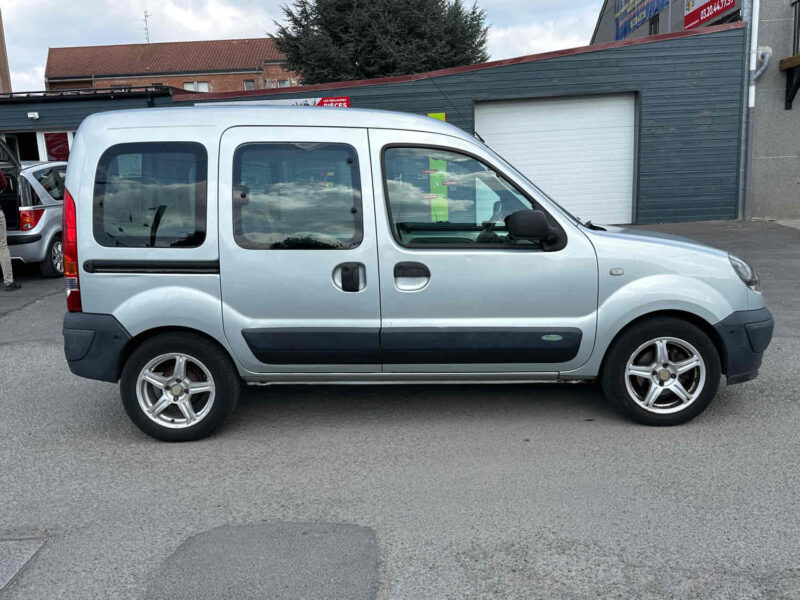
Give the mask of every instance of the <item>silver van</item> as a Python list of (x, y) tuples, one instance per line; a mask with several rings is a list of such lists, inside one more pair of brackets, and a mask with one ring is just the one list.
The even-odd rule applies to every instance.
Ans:
[(63, 333), (69, 368), (79, 376), (119, 383), (124, 407), (136, 425), (155, 438), (173, 441), (200, 439), (217, 429), (235, 408), (242, 383), (465, 383), (600, 380), (606, 395), (632, 420), (651, 425), (676, 425), (697, 416), (711, 403), (723, 373), (730, 385), (755, 378), (774, 325), (764, 304), (755, 271), (741, 259), (684, 239), (580, 222), (494, 152), (454, 126), (425, 117), (389, 112), (328, 108), (212, 106), (112, 112), (88, 117), (77, 132), (68, 164), (64, 209), (64, 267), (68, 291)]

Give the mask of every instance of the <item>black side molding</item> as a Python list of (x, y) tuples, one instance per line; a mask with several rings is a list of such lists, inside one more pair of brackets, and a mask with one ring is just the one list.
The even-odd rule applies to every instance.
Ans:
[(248, 346), (258, 360), (266, 364), (380, 364), (379, 328), (265, 328), (243, 330), (242, 334)]
[(436, 363), (444, 364), (487, 363), (562, 363), (574, 359), (579, 350), (582, 334), (581, 330), (576, 328), (519, 328), (497, 329), (473, 328), (387, 328), (380, 331), (383, 364), (413, 364)]
[(569, 361), (578, 354), (583, 332), (575, 328), (524, 328), (520, 329), (452, 328), (404, 328), (398, 329), (358, 328), (265, 328), (243, 330), (242, 334), (248, 346), (258, 360), (266, 364), (412, 364), (438, 363), (442, 364), (489, 363), (560, 363)]
[(83, 264), (84, 271), (88, 273), (131, 273), (154, 274), (220, 274), (220, 260), (204, 261), (182, 261), (172, 260), (168, 261), (156, 260), (86, 260)]
[(17, 245), (21, 245), (34, 243), (39, 241), (43, 238), (40, 234), (28, 235), (19, 235), (7, 234), (7, 244), (10, 246)]

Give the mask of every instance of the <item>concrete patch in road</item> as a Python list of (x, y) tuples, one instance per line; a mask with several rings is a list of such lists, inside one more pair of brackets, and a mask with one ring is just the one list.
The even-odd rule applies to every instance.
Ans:
[(32, 539), (12, 539), (6, 540), (0, 539), (0, 591), (7, 585), (43, 545), (45, 540), (40, 538)]
[(198, 600), (222, 598), (297, 599), (335, 598), (341, 600), (371, 600), (376, 597), (379, 579), (379, 553), (374, 531), (370, 528), (347, 524), (288, 522), (225, 526), (191, 537), (166, 559), (160, 571), (154, 575), (146, 595), (147, 599)]

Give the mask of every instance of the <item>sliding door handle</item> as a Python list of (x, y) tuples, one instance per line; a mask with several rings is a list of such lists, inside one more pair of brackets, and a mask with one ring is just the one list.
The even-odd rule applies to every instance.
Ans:
[(363, 264), (355, 262), (343, 263), (337, 266), (334, 271), (334, 284), (340, 289), (345, 292), (360, 292), (365, 286), (365, 268)]

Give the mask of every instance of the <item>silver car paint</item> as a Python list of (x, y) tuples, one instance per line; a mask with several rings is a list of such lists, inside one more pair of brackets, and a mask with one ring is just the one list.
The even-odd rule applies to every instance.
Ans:
[(28, 231), (14, 230), (8, 232), (9, 237), (19, 240), (36, 236), (41, 236), (37, 242), (9, 245), (12, 259), (28, 263), (37, 263), (45, 260), (49, 245), (55, 235), (60, 234), (62, 227), (62, 202), (53, 199), (35, 178), (34, 173), (47, 168), (64, 165), (64, 162), (44, 162), (29, 166), (24, 163), (20, 174), (36, 191), (43, 203), (42, 209), (43, 214), (36, 226)]
[[(392, 237), (381, 176), (377, 176), (374, 183), (379, 243), (382, 327), (386, 329), (409, 327), (478, 327), (499, 328), (530, 327), (579, 328), (583, 333), (578, 356), (564, 364), (533, 364), (519, 363), (484, 365), (460, 364), (384, 365), (384, 371), (472, 372), (477, 368), (487, 371), (535, 372), (573, 369), (588, 361), (594, 344), (597, 289), (597, 264), (594, 250), (581, 229), (571, 222), (562, 223), (568, 237), (567, 248), (553, 253), (528, 252), (510, 249), (443, 250), (410, 249), (400, 246)], [(473, 154), (491, 164), (495, 160), (471, 139), (455, 139), (436, 133), (407, 132), (381, 129), (369, 129), (374, 173), (382, 173), (381, 154), (386, 145), (398, 143), (443, 146)], [(416, 293), (398, 290), (393, 274), (394, 264), (405, 261), (420, 262), (428, 266), (431, 272), (430, 284)]]
[[(238, 270), (224, 256), (235, 247), (230, 231), (230, 202), (231, 168), (225, 139), (233, 128), (280, 128), (282, 137), (304, 128), (326, 128), (325, 136), (338, 127), (345, 138), (369, 129), (370, 147), (368, 156), (359, 145), (363, 188), (368, 186), (367, 164), (371, 167), (373, 194), (364, 193), (365, 213), (374, 196), (375, 229), (371, 230), (382, 268), (380, 280), (383, 295), (401, 294), (383, 268), (399, 258), (416, 252), (398, 247), (390, 236), (383, 197), (380, 158), (381, 145), (391, 140), (442, 145), (469, 151), (500, 167), (504, 175), (530, 194), (561, 224), (571, 241), (562, 252), (538, 255), (536, 267), (543, 266), (549, 284), (557, 286), (557, 293), (543, 295), (544, 304), (531, 303), (527, 313), (519, 299), (503, 299), (499, 305), (489, 305), (482, 295), (475, 304), (459, 306), (461, 313), (453, 317), (447, 285), (431, 294), (428, 314), (400, 300), (393, 305), (388, 297), (381, 326), (389, 327), (404, 323), (510, 325), (571, 322), (583, 328), (585, 339), (575, 360), (557, 367), (562, 378), (588, 378), (596, 376), (605, 351), (619, 330), (637, 317), (659, 310), (683, 310), (714, 324), (735, 311), (763, 307), (761, 295), (748, 290), (731, 268), (726, 253), (696, 244), (610, 229), (606, 232), (591, 231), (575, 223), (536, 188), (512, 170), (506, 170), (493, 152), (454, 126), (424, 117), (381, 111), (238, 106), (153, 109), (96, 114), (86, 118), (74, 140), (66, 184), (77, 203), (80, 274), (84, 312), (113, 314), (133, 336), (158, 327), (186, 327), (207, 333), (230, 352), (244, 378), (262, 381), (357, 381), (449, 379), (440, 370), (471, 371), (469, 378), (520, 380), (556, 378), (553, 365), (499, 365), (504, 373), (492, 373), (483, 365), (437, 365), (438, 373), (376, 373), (289, 373), (259, 364), (230, 329), (263, 325), (267, 315), (253, 316), (254, 301), (243, 297), (253, 276), (253, 268)], [(93, 239), (91, 218), (94, 172), (102, 151), (117, 143), (151, 141), (199, 141), (208, 151), (208, 231), (203, 245), (194, 249), (103, 248)], [(85, 259), (164, 259), (223, 260), (221, 275), (131, 275), (89, 274), (82, 269)], [(454, 250), (441, 253), (441, 268), (454, 269), (450, 285), (455, 285), (457, 270), (464, 278), (490, 261), (498, 266), (487, 274), (491, 286), (512, 290), (511, 296), (526, 293), (519, 280), (520, 264), (507, 268), (498, 265), (521, 256), (506, 251), (466, 252)], [(332, 327), (340, 322), (329, 314), (307, 315), (308, 303), (300, 306), (305, 315), (292, 315), (291, 305), (283, 305), (270, 322), (296, 322), (299, 317)], [(623, 268), (624, 276), (611, 276), (611, 268)], [(368, 272), (366, 289), (372, 293), (374, 283)], [(369, 248), (369, 230), (365, 219), (365, 248)], [(367, 313), (363, 322), (374, 323), (374, 316)], [(214, 191), (218, 189), (220, 201), (218, 208)], [(295, 278), (297, 271), (284, 274)]]
[[(379, 328), (381, 320), (378, 280), (378, 253), (376, 248), (368, 138), (366, 129), (351, 128), (299, 127), (234, 127), (224, 132), (221, 142), (221, 165), (233, 165), (233, 152), (241, 145), (251, 142), (276, 142), (293, 141), (323, 143), (343, 143), (352, 146), (358, 152), (362, 197), (364, 236), (359, 246), (348, 250), (293, 250), (284, 252), (244, 249), (237, 245), (233, 237), (232, 202), (221, 202), (219, 208), (220, 230), (228, 234), (220, 236), (220, 254), (222, 277), (223, 318), (226, 336), (235, 355), (246, 370), (254, 372), (328, 372), (337, 367), (340, 371), (357, 372), (381, 371), (379, 365), (336, 366), (332, 365), (267, 365), (259, 362), (249, 349), (241, 333), (243, 329), (312, 327), (319, 328)], [(366, 286), (358, 293), (344, 293), (334, 285), (333, 274), (337, 266), (347, 262), (358, 262), (365, 266)], [(232, 168), (221, 169), (219, 198), (232, 198)]]

